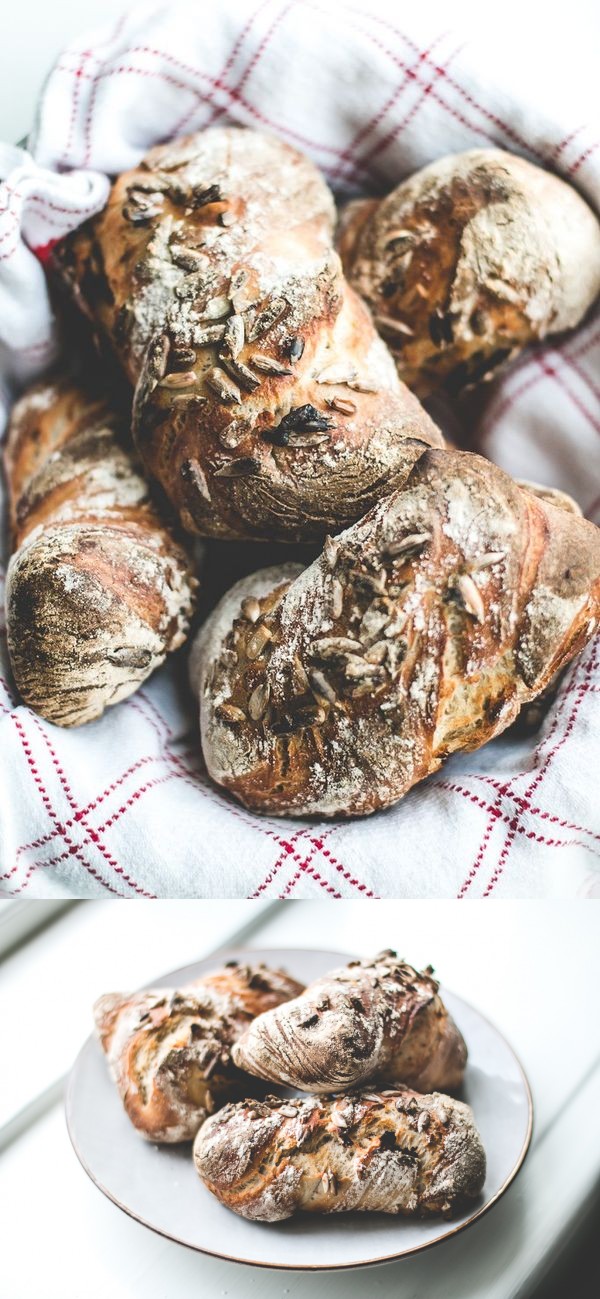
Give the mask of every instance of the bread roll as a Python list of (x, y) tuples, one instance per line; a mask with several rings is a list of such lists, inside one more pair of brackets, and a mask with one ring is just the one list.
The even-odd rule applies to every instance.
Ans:
[(152, 499), (128, 440), (126, 419), (100, 397), (63, 376), (35, 385), (15, 404), (4, 457), (10, 494), (13, 553), (8, 568), (6, 594), (8, 648), (15, 680), (25, 702), (48, 720), (62, 726), (75, 726), (99, 717), (106, 707), (131, 694), (187, 637), (197, 584), (190, 557), (175, 536), (166, 515)]
[(311, 1092), (327, 1093), (362, 1085), (373, 1078), (380, 1083), (403, 1083), (423, 1091), (458, 1089), (462, 1083), (467, 1056), (465, 1042), (439, 996), (439, 986), (430, 968), (420, 974), (390, 951), (386, 951), (371, 960), (355, 961), (320, 978), (296, 998), (262, 1014), (252, 1021), (233, 1047), (233, 1058), (238, 1067), (263, 1079)]
[(553, 174), (507, 152), (491, 148), (442, 157), (400, 184), (385, 199), (353, 203), (342, 217), (339, 244), (347, 277), (373, 311), (376, 325), (394, 353), (400, 377), (420, 397), (444, 388), (449, 393), (491, 377), (497, 368), (529, 343), (577, 326), (600, 291), (600, 226), (595, 215), (575, 189)]
[(226, 1106), (200, 1128), (194, 1146), (195, 1166), (206, 1188), (228, 1208), (248, 1219), (274, 1223), (291, 1217), (295, 1212), (324, 1213), (370, 1211), (414, 1217), (440, 1215), (450, 1217), (470, 1207), (482, 1191), (486, 1169), (485, 1152), (469, 1106), (440, 1094), (420, 1095), (405, 1088), (399, 1090), (286, 1100), (272, 1096), (263, 1102), (248, 1100)]
[(403, 479), (425, 447), (444, 445), (440, 432), (398, 379), (391, 356), (374, 329), (369, 313), (346, 283), (332, 241), (334, 209), (330, 192), (311, 162), (282, 141), (259, 132), (219, 126), (152, 150), (139, 166), (116, 180), (105, 212), (63, 243), (55, 257), (61, 273), (91, 316), (101, 323), (135, 388), (134, 435), (145, 466), (166, 492), (187, 530), (207, 536), (311, 542), (350, 524)]
[(476, 749), (506, 728), (525, 703), (536, 697), (594, 634), (600, 613), (600, 530), (584, 519), (521, 488), (492, 463), (470, 453), (433, 451), (423, 454), (403, 488), (382, 500), (364, 519), (325, 546), (322, 556), (307, 569), (265, 570), (233, 587), (202, 628), (192, 655), (192, 678), (199, 698), (203, 753), (210, 776), (249, 807), (274, 814), (345, 816), (368, 813), (394, 803), (454, 752)]
[(100, 997), (93, 1008), (98, 1036), (129, 1119), (144, 1137), (163, 1144), (191, 1140), (205, 1118), (227, 1099), (247, 1093), (249, 1080), (233, 1066), (230, 1046), (254, 1016), (301, 992), (303, 986), (280, 971), (272, 971), (263, 965), (251, 966), (233, 963), (181, 989), (160, 989), (131, 994), (108, 994)]

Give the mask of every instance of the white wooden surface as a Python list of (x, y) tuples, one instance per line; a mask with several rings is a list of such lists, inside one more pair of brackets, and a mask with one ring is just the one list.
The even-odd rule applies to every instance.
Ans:
[[(262, 909), (248, 903), (158, 902), (88, 903), (75, 907), (0, 964), (0, 1013), (4, 1046), (0, 1080), (0, 1149), (0, 1294), (8, 1299), (197, 1299), (198, 1294), (260, 1299), (364, 1299), (365, 1295), (398, 1299), (524, 1299), (561, 1240), (571, 1230), (599, 1175), (600, 1155), (600, 1047), (595, 993), (600, 979), (599, 911), (595, 903), (475, 903), (430, 902), (285, 903)], [(245, 944), (337, 947), (366, 954), (384, 946), (395, 946), (418, 965), (432, 960), (448, 985), (477, 1004), (510, 1038), (530, 1077), (536, 1109), (533, 1148), (516, 1183), (490, 1214), (466, 1233), (423, 1256), (379, 1268), (317, 1276), (243, 1268), (193, 1254), (148, 1232), (111, 1205), (88, 1181), (69, 1146), (63, 1115), (59, 1081), (89, 1025), (89, 1003), (99, 991), (122, 983), (136, 984), (235, 939), (241, 931)], [(11, 1041), (5, 1027), (12, 1022), (19, 1033)]]

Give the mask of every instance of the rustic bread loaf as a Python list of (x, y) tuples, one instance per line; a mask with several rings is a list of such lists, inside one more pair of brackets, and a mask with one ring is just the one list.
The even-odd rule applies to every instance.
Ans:
[(442, 388), (451, 393), (491, 376), (498, 366), (527, 344), (577, 325), (600, 292), (600, 227), (597, 218), (576, 190), (553, 174), (499, 149), (479, 149), (440, 158), (399, 185), (385, 199), (356, 201), (342, 214), (339, 245), (348, 279), (373, 310), (376, 325), (394, 353), (400, 377), (421, 397)]
[(13, 409), (5, 452), (5, 466), (10, 493), (13, 552), (7, 573), (6, 606), (8, 645), (15, 680), (25, 702), (57, 725), (75, 726), (100, 716), (105, 708), (132, 693), (187, 637), (196, 584), (189, 556), (175, 537), (164, 513), (155, 505), (128, 442), (125, 420), (101, 398), (61, 377), (33, 386)]
[(238, 1067), (263, 1079), (311, 1092), (328, 1093), (362, 1085), (373, 1078), (379, 1083), (406, 1084), (422, 1091), (458, 1089), (462, 1083), (467, 1056), (465, 1042), (439, 996), (439, 986), (430, 968), (420, 974), (390, 951), (386, 951), (371, 960), (355, 960), (315, 981), (296, 998), (262, 1014), (252, 1021), (233, 1047), (232, 1056)]
[(270, 1096), (263, 1102), (248, 1100), (228, 1105), (201, 1126), (194, 1144), (194, 1161), (202, 1182), (226, 1207), (248, 1219), (269, 1222), (284, 1220), (298, 1211), (320, 1213), (371, 1211), (419, 1217), (441, 1214), (449, 1218), (472, 1204), (482, 1192), (486, 1169), (485, 1153), (470, 1107), (441, 1094), (420, 1095), (408, 1089), (391, 1090), (287, 1100)]
[(380, 495), (401, 482), (425, 447), (444, 445), (440, 432), (399, 380), (386, 345), (378, 337), (366, 308), (346, 283), (332, 241), (334, 206), (328, 188), (310, 161), (275, 137), (237, 128), (217, 127), (152, 150), (140, 165), (116, 180), (104, 213), (63, 242), (54, 260), (89, 314), (102, 324), (136, 389), (133, 432), (145, 466), (165, 490), (187, 530), (216, 537), (312, 541), (360, 517)]
[(600, 530), (582, 518), (518, 486), (496, 466), (470, 453), (431, 450), (422, 456), (402, 489), (383, 499), (366, 517), (336, 539), (328, 539), (321, 557), (303, 572), (287, 568), (266, 570), (236, 585), (200, 630), (190, 669), (199, 700), (203, 751), (209, 774), (249, 807), (268, 812), (334, 816), (367, 813), (393, 803), (455, 751), (476, 749), (513, 722), (523, 704), (536, 697), (593, 635), (600, 613)]
[(238, 1072), (231, 1060), (231, 1045), (255, 1015), (299, 994), (303, 986), (280, 971), (273, 971), (262, 965), (251, 966), (231, 964), (179, 990), (162, 989), (130, 994), (108, 994), (99, 998), (94, 1008), (98, 1036), (128, 1116), (136, 1128), (147, 1138), (164, 1144), (192, 1139), (204, 1119), (226, 1100), (247, 1093), (249, 1079)]

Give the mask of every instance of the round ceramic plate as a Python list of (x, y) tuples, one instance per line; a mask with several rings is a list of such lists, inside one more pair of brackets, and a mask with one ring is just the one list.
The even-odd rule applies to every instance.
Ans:
[[(92, 1181), (121, 1209), (156, 1232), (196, 1250), (238, 1262), (281, 1268), (317, 1270), (360, 1266), (398, 1258), (430, 1247), (470, 1225), (497, 1201), (518, 1172), (528, 1149), (532, 1124), (532, 1097), (523, 1070), (506, 1040), (475, 1008), (442, 988), (443, 997), (468, 1043), (469, 1060), (462, 1097), (472, 1106), (487, 1155), (487, 1174), (482, 1196), (470, 1211), (448, 1222), (442, 1219), (416, 1220), (380, 1214), (299, 1215), (287, 1221), (274, 1224), (252, 1223), (227, 1210), (204, 1188), (195, 1171), (189, 1146), (158, 1146), (142, 1139), (125, 1115), (98, 1043), (91, 1037), (80, 1052), (70, 1076), (66, 1102), (68, 1129), (77, 1155)], [(180, 986), (229, 960), (258, 961), (284, 969), (305, 984), (353, 958), (347, 954), (307, 950), (235, 949), (155, 979), (151, 986)]]

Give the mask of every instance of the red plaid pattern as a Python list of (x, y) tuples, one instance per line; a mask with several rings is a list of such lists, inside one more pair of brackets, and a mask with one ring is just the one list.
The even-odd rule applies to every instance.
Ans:
[[(382, 2), (329, 6), (306, 0), (229, 0), (209, 8), (183, 1), (128, 11), (114, 28), (73, 43), (60, 57), (43, 92), (32, 156), (0, 150), (0, 299), (0, 335), (8, 357), (0, 383), (39, 371), (53, 351), (52, 327), (39, 264), (49, 245), (104, 202), (105, 176), (131, 164), (156, 140), (227, 120), (275, 131), (310, 154), (338, 190), (384, 189), (439, 154), (478, 145), (501, 145), (567, 174), (598, 205), (600, 186), (598, 144), (584, 100), (595, 75), (584, 75), (585, 41), (574, 58), (565, 58), (565, 32), (548, 30), (546, 58), (539, 57), (539, 36), (525, 6), (519, 48), (530, 52), (526, 69), (502, 49), (502, 34), (483, 47), (460, 31), (449, 32), (441, 4), (399, 19), (396, 6)], [(0, 631), (0, 891), (13, 896), (221, 897), (530, 896), (593, 894), (600, 891), (600, 816), (594, 759), (600, 732), (600, 640), (572, 666), (542, 730), (530, 741), (508, 734), (474, 754), (455, 759), (394, 809), (364, 821), (311, 824), (258, 818), (237, 806), (208, 782), (199, 755), (195, 707), (186, 690), (183, 653), (135, 695), (83, 730), (64, 732), (35, 717), (14, 695), (4, 637)], [(484, 394), (464, 438), (514, 474), (567, 488), (600, 523), (600, 321), (598, 316), (568, 340), (534, 350)], [(577, 67), (569, 95), (557, 96), (550, 48), (554, 42), (563, 67)]]

